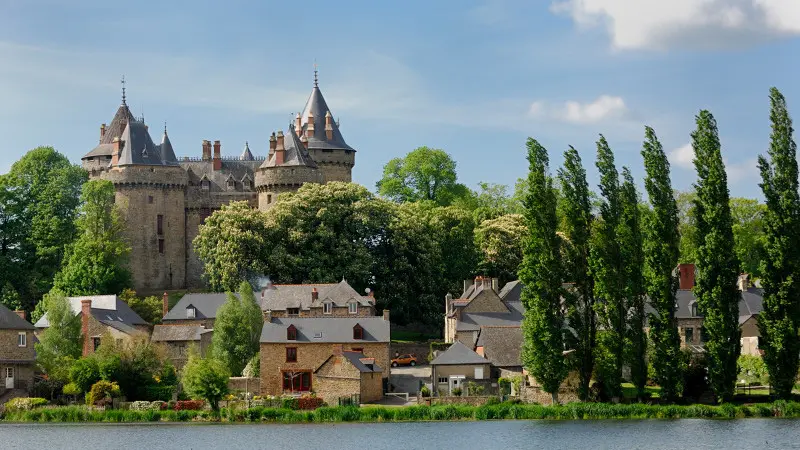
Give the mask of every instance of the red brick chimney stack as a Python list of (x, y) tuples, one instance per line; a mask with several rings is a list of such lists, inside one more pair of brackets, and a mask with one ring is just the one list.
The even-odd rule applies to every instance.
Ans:
[(295, 120), (295, 132), (298, 137), (300, 137), (302, 133), (302, 121), (299, 111), (296, 115)]
[(107, 124), (103, 123), (100, 128), (100, 138), (101, 140), (104, 138), (106, 131), (106, 125)]
[(206, 140), (202, 140), (202, 159), (203, 161), (207, 161), (211, 160), (211, 145), (210, 141)]
[(333, 119), (331, 114), (330, 111), (327, 111), (325, 117), (325, 123), (326, 139), (328, 140), (332, 140), (333, 138)]
[(694, 264), (679, 264), (678, 267), (679, 285), (679, 289), (684, 290), (689, 290), (693, 288), (695, 284), (695, 273), (696, 269)]
[(312, 300), (313, 301), (317, 301), (319, 296), (316, 288), (312, 288), (311, 296)]
[(112, 165), (116, 165), (118, 164), (121, 151), (123, 142), (119, 137), (115, 137), (113, 141), (112, 161), (111, 162)]
[(220, 170), (222, 166), (221, 155), (221, 144), (219, 140), (214, 141), (213, 149), (214, 149), (212, 166), (214, 171)]
[(312, 111), (309, 111), (308, 115), (308, 119), (306, 132), (306, 136), (309, 138), (313, 136), (314, 134), (314, 116)]
[(269, 148), (268, 159), (272, 157), (272, 156), (275, 152), (277, 143), (275, 132), (273, 132), (270, 137), (269, 140)]
[(168, 314), (169, 310), (169, 297), (167, 292), (164, 292), (162, 296), (162, 317), (166, 316)]
[(81, 302), (81, 333), (83, 337), (83, 349), (82, 354), (85, 358), (91, 351), (90, 347), (91, 343), (91, 339), (89, 335), (89, 321), (91, 314), (91, 309), (92, 299), (82, 299)]
[(14, 311), (21, 319), (26, 320), (26, 314), (24, 310), (16, 310)]
[(282, 131), (283, 130), (279, 130), (276, 137), (275, 162), (276, 165), (282, 165), (284, 162), (285, 153), (284, 140), (284, 135)]

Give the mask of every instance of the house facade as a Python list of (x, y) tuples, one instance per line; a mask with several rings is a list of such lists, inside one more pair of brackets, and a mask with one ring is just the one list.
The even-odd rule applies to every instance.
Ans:
[(151, 337), (151, 341), (162, 345), (166, 352), (167, 356), (177, 370), (181, 370), (188, 360), (189, 353), (192, 346), (194, 346), (201, 356), (205, 356), (211, 345), (211, 341), (213, 330), (207, 329), (201, 325), (161, 324), (163, 325), (155, 325)]
[(434, 387), (434, 395), (453, 395), (454, 389), (460, 389), (463, 395), (469, 395), (468, 389), (470, 385), (482, 386), (482, 394), (492, 394), (497, 390), (491, 379), (491, 362), (466, 346), (461, 341), (456, 341), (445, 351), (431, 361), (431, 382)]
[(35, 327), (25, 319), (25, 311), (12, 311), (0, 303), (0, 374), (3, 378), (0, 388), (0, 397), (4, 396), (6, 392), (18, 390), (27, 391), (32, 388), (35, 368), (35, 355), (34, 344), (36, 340), (34, 333)]
[(383, 396), (383, 369), (375, 363), (375, 358), (367, 357), (363, 352), (344, 351), (342, 345), (333, 348), (333, 354), (320, 366), (314, 371), (313, 376), (316, 381), (315, 389), (329, 399), (348, 398), (357, 392), (360, 403), (379, 401)]

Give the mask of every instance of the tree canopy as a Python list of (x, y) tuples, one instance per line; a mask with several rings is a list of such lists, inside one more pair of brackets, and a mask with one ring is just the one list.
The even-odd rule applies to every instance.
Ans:
[(434, 149), (422, 146), (412, 151), (404, 157), (391, 159), (385, 166), (382, 179), (377, 183), (378, 193), (390, 199), (400, 202), (431, 201), (440, 206), (449, 205), (458, 199), (470, 194), (469, 189), (457, 182), (456, 163), (448, 153), (440, 149)]
[(212, 338), (213, 354), (218, 359), (227, 367), (234, 376), (239, 376), (252, 357), (258, 352), (260, 332), (263, 324), (262, 311), (255, 299), (251, 285), (247, 281), (240, 283), (238, 297), (231, 292), (227, 292), (227, 300), (218, 310), (214, 325), (214, 333)]
[(81, 356), (82, 350), (81, 321), (80, 315), (75, 314), (72, 310), (69, 302), (64, 294), (57, 290), (53, 290), (44, 297), (43, 302), (45, 302), (49, 327), (43, 331), (38, 341), (35, 345), (37, 364), (53, 379), (65, 382), (69, 380), (69, 371), (73, 361)]

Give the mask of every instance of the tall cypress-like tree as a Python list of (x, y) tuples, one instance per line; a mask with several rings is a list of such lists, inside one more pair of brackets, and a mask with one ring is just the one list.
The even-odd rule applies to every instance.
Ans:
[(649, 318), (650, 337), (654, 344), (651, 361), (654, 368), (656, 381), (661, 387), (660, 397), (669, 402), (675, 401), (681, 391), (682, 377), (680, 365), (680, 341), (674, 313), (678, 280), (674, 273), (678, 263), (680, 243), (678, 210), (670, 179), (670, 165), (662, 146), (652, 128), (646, 127), (642, 153), (646, 174), (644, 182), (652, 212), (644, 217), (643, 225), (644, 269), (645, 287), (650, 304), (655, 311)]
[(637, 398), (643, 398), (647, 379), (647, 363), (646, 359), (647, 345), (647, 338), (644, 330), (645, 324), (645, 304), (643, 270), (644, 260), (639, 199), (634, 180), (628, 168), (623, 166), (623, 181), (620, 193), (621, 215), (617, 233), (620, 249), (622, 264), (622, 273), (624, 280), (624, 295), (626, 306), (628, 327), (626, 340), (627, 360), (629, 364), (631, 373), (631, 379), (637, 390)]
[(706, 352), (708, 364), (708, 375), (711, 386), (718, 400), (729, 401), (733, 396), (737, 374), (737, 360), (740, 353), (740, 333), (738, 321), (738, 304), (741, 297), (736, 284), (738, 276), (738, 261), (734, 252), (732, 222), (727, 176), (722, 158), (716, 121), (710, 111), (702, 110), (696, 118), (697, 129), (692, 133), (692, 144), (695, 154), (694, 164), (699, 177), (696, 185), (695, 218), (697, 225), (696, 241), (698, 273), (694, 290), (700, 308), (704, 315), (704, 326), (707, 331)]
[(767, 209), (764, 218), (766, 241), (766, 256), (762, 263), (762, 283), (764, 290), (763, 310), (759, 315), (760, 340), (759, 347), (764, 350), (764, 359), (770, 375), (770, 383), (776, 395), (784, 400), (789, 398), (798, 372), (800, 345), (798, 330), (800, 323), (800, 252), (796, 245), (800, 240), (800, 196), (798, 192), (798, 168), (792, 124), (784, 97), (775, 87), (770, 92), (772, 130), (768, 161), (763, 155), (758, 158), (762, 179), (761, 187), (765, 196)]
[(585, 402), (589, 397), (589, 391), (594, 365), (594, 350), (596, 335), (593, 283), (589, 269), (590, 243), (592, 219), (590, 196), (586, 175), (579, 153), (571, 145), (564, 155), (564, 165), (558, 174), (562, 190), (561, 208), (563, 219), (565, 237), (570, 243), (565, 250), (565, 279), (575, 284), (565, 295), (567, 302), (567, 316), (570, 327), (575, 332), (571, 337), (570, 347), (575, 349), (575, 358), (580, 380), (579, 395)]
[(601, 135), (597, 145), (597, 160), (596, 165), (600, 174), (600, 192), (603, 198), (600, 207), (600, 219), (596, 226), (591, 255), (591, 267), (594, 280), (595, 306), (598, 316), (598, 328), (596, 354), (597, 374), (607, 397), (621, 397), (622, 370), (624, 359), (624, 341), (626, 326), (626, 312), (623, 271), (620, 244), (617, 234), (620, 221), (620, 192), (619, 175), (614, 162), (614, 156), (605, 138)]
[(525, 311), (522, 327), (524, 342), (522, 353), (522, 363), (545, 391), (551, 393), (554, 404), (558, 402), (558, 389), (569, 371), (564, 357), (563, 334), (564, 316), (561, 304), (563, 275), (560, 251), (561, 243), (557, 231), (556, 198), (548, 166), (549, 161), (546, 149), (533, 138), (528, 138), (527, 145), (529, 166), (528, 187), (524, 202), (527, 231), (523, 246), (523, 261), (519, 269), (519, 278), (524, 285), (521, 298)]

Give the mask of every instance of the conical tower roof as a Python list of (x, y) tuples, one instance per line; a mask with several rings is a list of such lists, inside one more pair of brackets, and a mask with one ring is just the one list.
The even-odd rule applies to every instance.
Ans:
[(309, 120), (309, 113), (313, 114), (314, 132), (313, 136), (308, 137), (308, 149), (336, 149), (356, 151), (346, 143), (340, 131), (337, 123), (332, 120), (332, 138), (329, 140), (326, 133), (326, 115), (332, 115), (329, 108), (319, 87), (315, 76), (315, 81), (313, 89), (301, 114), (301, 127), (305, 136)]
[(160, 154), (161, 158), (161, 162), (165, 165), (179, 165), (176, 157), (171, 143), (168, 136), (167, 131), (165, 127), (162, 139), (162, 142), (159, 147)]
[(263, 163), (261, 167), (303, 166), (316, 169), (317, 165), (310, 156), (302, 143), (296, 133), (294, 125), (290, 125), (288, 131), (284, 137), (284, 161), (281, 165), (276, 164), (276, 159), (274, 155), (269, 159)]
[(240, 157), (240, 160), (245, 161), (251, 161), (255, 160), (255, 159), (252, 153), (249, 148), (249, 144), (250, 143), (246, 142), (245, 147)]

